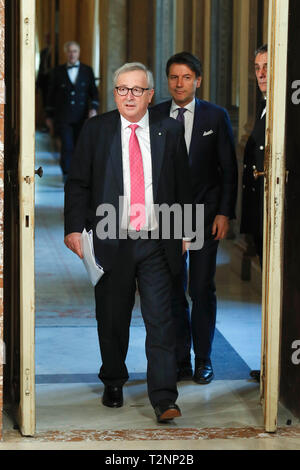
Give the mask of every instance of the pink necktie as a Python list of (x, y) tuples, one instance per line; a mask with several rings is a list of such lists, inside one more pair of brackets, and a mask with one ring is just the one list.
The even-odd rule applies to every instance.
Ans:
[(130, 213), (130, 224), (137, 232), (144, 226), (146, 221), (145, 202), (145, 189), (143, 165), (143, 161), (139, 144), (135, 131), (140, 126), (133, 124), (129, 126), (131, 129), (131, 134), (129, 142), (129, 150), (130, 172), (131, 191), (130, 196), (131, 200)]

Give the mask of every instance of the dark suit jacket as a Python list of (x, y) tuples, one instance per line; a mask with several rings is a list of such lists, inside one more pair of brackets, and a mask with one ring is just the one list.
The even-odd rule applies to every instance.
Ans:
[[(237, 192), (237, 167), (233, 135), (230, 120), (227, 111), (220, 107), (205, 101), (196, 98), (194, 121), (190, 148), (189, 153), (189, 162), (191, 170), (192, 183), (193, 201), (198, 204), (204, 204), (205, 216), (205, 239), (211, 236), (210, 228), (216, 215), (219, 214), (234, 218)], [(157, 105), (153, 108), (155, 112), (160, 113), (164, 116), (170, 116), (171, 100)]]
[(256, 121), (253, 131), (248, 140), (245, 149), (244, 156), (243, 179), (242, 202), (241, 233), (252, 234), (256, 238), (262, 239), (263, 235), (263, 212), (264, 190), (264, 178), (260, 177), (256, 181), (253, 176), (253, 166), (256, 166), (258, 171), (264, 171), (264, 165), (265, 137), (266, 115), (262, 119), (258, 118)]
[[(112, 111), (88, 120), (82, 130), (71, 165), (70, 173), (65, 188), (65, 234), (80, 232), (86, 227), (92, 227), (94, 234), (94, 242), (95, 254), (105, 271), (109, 271), (113, 267), (119, 244), (119, 239), (112, 239), (100, 240), (95, 236), (97, 223), (102, 219), (95, 213), (100, 204), (108, 203), (115, 207), (117, 216), (117, 237), (119, 228), (119, 196), (124, 195), (123, 182), (121, 137), (121, 119), (118, 111)], [(152, 116), (150, 111), (149, 116), (154, 204), (160, 204), (166, 203), (170, 206), (175, 203), (186, 204), (193, 202), (190, 191), (190, 175), (182, 125), (172, 119)], [(172, 273), (176, 274), (180, 270), (182, 261), (182, 241), (177, 239), (161, 240)]]
[(93, 109), (98, 110), (99, 103), (98, 98), (98, 91), (95, 82), (94, 74), (92, 68), (84, 64), (80, 63), (78, 75), (75, 85), (69, 79), (66, 64), (56, 67), (51, 74), (46, 109), (47, 116), (53, 118), (56, 123), (75, 123), (83, 120), (87, 117), (89, 109)]
[(46, 86), (48, 86), (49, 76), (51, 69), (51, 54), (50, 47), (49, 49), (48, 47), (40, 51), (40, 62), (38, 74), (36, 84), (37, 88), (41, 88), (42, 89)]

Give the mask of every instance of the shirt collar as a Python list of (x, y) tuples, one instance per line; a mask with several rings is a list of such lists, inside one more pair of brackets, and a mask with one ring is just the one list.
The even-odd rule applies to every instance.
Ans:
[(139, 121), (135, 123), (129, 121), (121, 115), (121, 121), (122, 129), (125, 129), (129, 127), (130, 125), (135, 124), (144, 129), (146, 129), (149, 125), (149, 114), (148, 109), (147, 111), (140, 121)]
[(67, 67), (69, 67), (73, 65), (78, 66), (80, 65), (80, 61), (78, 60), (75, 64), (71, 64), (67, 62)]
[[(183, 107), (192, 113), (194, 113), (195, 107), (195, 99), (192, 100), (192, 101), (185, 106)], [(179, 107), (175, 102), (176, 101), (172, 100), (171, 109), (171, 111), (172, 113), (176, 111)]]

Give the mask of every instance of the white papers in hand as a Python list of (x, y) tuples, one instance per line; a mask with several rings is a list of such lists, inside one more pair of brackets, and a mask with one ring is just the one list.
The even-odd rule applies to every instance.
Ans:
[(81, 235), (81, 247), (83, 255), (83, 262), (87, 271), (88, 275), (93, 286), (95, 286), (103, 275), (104, 271), (102, 267), (97, 263), (94, 252), (93, 239), (93, 232), (91, 229), (88, 233), (85, 228)]

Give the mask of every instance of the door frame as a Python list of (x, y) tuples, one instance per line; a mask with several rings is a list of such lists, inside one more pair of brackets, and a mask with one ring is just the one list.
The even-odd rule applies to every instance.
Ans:
[[(261, 384), (261, 398), (263, 402), (265, 430), (270, 433), (276, 431), (279, 393), (279, 362), (282, 282), (283, 226), (283, 206), (285, 175), (284, 153), (287, 44), (289, 0), (269, 0), (269, 51), (267, 129), (266, 128), (265, 187), (264, 254), (263, 267), (263, 310)], [(35, 434), (35, 304), (34, 259), (34, 223), (35, 103), (35, 0), (20, 0), (20, 155), (19, 176), (20, 198), (20, 337), (21, 341), (19, 425), (22, 435), (31, 436)]]
[(21, 433), (26, 436), (33, 436), (35, 432), (35, 283), (34, 260), (34, 214), (35, 140), (35, 6), (35, 0), (20, 0), (20, 145), (19, 164), (20, 230), (20, 397), (18, 419)]
[(263, 406), (265, 431), (270, 432), (275, 432), (277, 428), (277, 422), (279, 395), (280, 362), (281, 322), (283, 279), (283, 245), (284, 223), (284, 196), (286, 172), (285, 163), (285, 131), (286, 109), (288, 31), (289, 0), (269, 0), (268, 66), (268, 80), (266, 128), (265, 175), (264, 220), (264, 237), (262, 318), (261, 378), (261, 401)]

